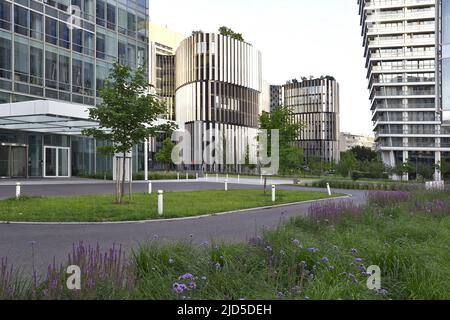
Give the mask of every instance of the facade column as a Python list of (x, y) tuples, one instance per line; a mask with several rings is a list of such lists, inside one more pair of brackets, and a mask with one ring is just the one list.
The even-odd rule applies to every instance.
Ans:
[[(407, 163), (409, 159), (409, 152), (407, 151), (403, 151), (403, 163)], [(402, 178), (403, 178), (404, 181), (409, 181), (409, 173), (404, 173)]]
[(436, 152), (435, 153), (435, 165), (436, 163), (435, 173), (434, 175), (435, 181), (442, 181), (442, 174), (440, 169), (441, 159), (441, 153), (442, 152), (438, 151)]
[(146, 139), (144, 141), (144, 173), (145, 177), (144, 180), (147, 181), (148, 181), (148, 141), (150, 140)]

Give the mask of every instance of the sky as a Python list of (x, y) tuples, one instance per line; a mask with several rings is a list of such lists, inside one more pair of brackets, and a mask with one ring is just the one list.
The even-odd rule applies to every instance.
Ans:
[(341, 131), (357, 134), (373, 134), (369, 101), (368, 82), (366, 78), (365, 60), (363, 54), (361, 31), (359, 23), (357, 0), (150, 0), (150, 18), (152, 22), (163, 25), (188, 37), (194, 29), (209, 32), (216, 32), (220, 26), (226, 26), (244, 35), (244, 39), (262, 52), (263, 60), (263, 79), (272, 84), (283, 84), (288, 80), (304, 77), (327, 75), (335, 76), (340, 85)]

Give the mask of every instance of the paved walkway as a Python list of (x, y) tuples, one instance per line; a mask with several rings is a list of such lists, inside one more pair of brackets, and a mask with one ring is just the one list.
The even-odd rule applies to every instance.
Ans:
[[(141, 244), (152, 240), (156, 236), (163, 241), (191, 241), (198, 244), (211, 240), (233, 242), (241, 242), (257, 236), (265, 229), (273, 229), (290, 218), (305, 215), (310, 204), (305, 203), (278, 208), (261, 209), (218, 216), (205, 217), (192, 220), (168, 221), (158, 221), (142, 223), (115, 224), (101, 225), (46, 225), (4, 224), (0, 225), (0, 257), (7, 256), (10, 262), (22, 268), (26, 273), (30, 272), (32, 264), (31, 253), (31, 242), (35, 242), (35, 265), (41, 270), (45, 270), (47, 266), (55, 257), (57, 262), (63, 261), (71, 250), (73, 244), (82, 241), (89, 244), (98, 244), (105, 250), (115, 243), (120, 244), (127, 250), (136, 248)], [(45, 186), (30, 186), (24, 187), (25, 191), (34, 194), (48, 195), (57, 193), (66, 195), (77, 194), (110, 193), (114, 185), (102, 184), (89, 184), (74, 186), (49, 185)], [(223, 187), (223, 183), (191, 182), (193, 183), (164, 182), (156, 183), (154, 187), (172, 191), (218, 189)], [(333, 190), (337, 192), (352, 193), (354, 203), (361, 203), (365, 201), (363, 191)], [(230, 189), (254, 189), (256, 185), (230, 184)], [(278, 188), (294, 190), (312, 190), (309, 188), (300, 188), (292, 186), (282, 186)], [(134, 191), (145, 191), (147, 186), (143, 184), (135, 184)], [(0, 195), (5, 193), (0, 186)], [(339, 199), (330, 201), (344, 201)]]

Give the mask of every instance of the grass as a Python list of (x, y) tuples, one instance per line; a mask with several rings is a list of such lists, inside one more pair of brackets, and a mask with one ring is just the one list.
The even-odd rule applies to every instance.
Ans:
[[(450, 269), (448, 265), (450, 258), (450, 195), (443, 193), (413, 193), (409, 199), (394, 193), (378, 197), (378, 202), (370, 199), (368, 205), (359, 208), (359, 214), (350, 214), (344, 210), (330, 212), (328, 219), (297, 218), (246, 243), (234, 245), (215, 243), (205, 243), (200, 246), (188, 242), (172, 244), (162, 243), (156, 238), (133, 252), (129, 259), (129, 281), (123, 281), (123, 273), (117, 272), (117, 262), (114, 258), (106, 265), (115, 267), (105, 275), (102, 265), (82, 278), (95, 278), (95, 286), (83, 287), (80, 293), (57, 291), (50, 294), (46, 291), (50, 284), (43, 283), (36, 291), (36, 299), (60, 298), (77, 299), (215, 299), (246, 299), (321, 300), (325, 299), (364, 300), (439, 300), (450, 299)], [(367, 289), (366, 267), (377, 264), (381, 269), (381, 282), (383, 290), (377, 292)], [(449, 201), (441, 211), (432, 213), (418, 209), (422, 205), (435, 200)], [(0, 298), (9, 298), (31, 297), (31, 292), (20, 293), (0, 285)], [(71, 259), (76, 264), (89, 259)], [(0, 283), (15, 283), (6, 277), (6, 281)], [(60, 283), (65, 283), (64, 272)], [(77, 252), (88, 252), (84, 249)]]
[[(26, 197), (18, 199), (11, 199), (0, 201), (0, 221), (54, 222), (95, 222), (118, 221), (131, 221), (155, 219), (159, 219), (157, 211), (157, 194), (150, 195), (146, 194), (134, 194), (132, 200), (120, 206), (114, 203), (115, 199), (113, 195), (66, 197)], [(220, 191), (171, 192), (164, 194), (164, 218), (172, 218), (189, 217), (273, 205), (271, 198), (271, 190), (266, 194), (261, 190), (231, 190), (227, 192)], [(328, 198), (327, 194), (320, 192), (290, 191), (278, 190), (276, 204), (283, 204)], [(339, 193), (332, 196), (339, 196)]]

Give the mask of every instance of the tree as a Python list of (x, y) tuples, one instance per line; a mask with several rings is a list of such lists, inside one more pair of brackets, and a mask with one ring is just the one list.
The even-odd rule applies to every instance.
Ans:
[(228, 36), (239, 41), (245, 42), (243, 37), (241, 33), (237, 33), (235, 32), (231, 29), (225, 26), (223, 26), (219, 28), (219, 34), (223, 35), (224, 36)]
[(350, 177), (352, 176), (352, 172), (357, 168), (358, 162), (355, 156), (352, 152), (344, 152), (341, 157), (341, 159), (337, 167), (337, 171), (343, 176), (347, 176)]
[(365, 161), (370, 161), (368, 162), (374, 161), (378, 159), (378, 154), (370, 148), (362, 146), (355, 146), (349, 150), (355, 155), (355, 156), (357, 160), (362, 162)]
[(102, 154), (114, 156), (112, 155), (122, 154), (124, 158), (122, 165), (122, 177), (120, 186), (117, 190), (117, 202), (122, 205), (125, 185), (126, 169), (126, 156), (134, 146), (142, 142), (149, 137), (154, 135), (159, 132), (166, 132), (176, 129), (174, 125), (169, 123), (158, 125), (154, 124), (159, 115), (166, 113), (166, 106), (158, 99), (149, 93), (150, 86), (145, 76), (144, 68), (140, 67), (134, 72), (127, 66), (115, 63), (111, 70), (104, 87), (100, 89), (100, 96), (102, 99), (102, 103), (89, 109), (89, 113), (90, 119), (98, 122), (98, 128), (87, 129), (83, 130), (83, 135), (94, 137), (95, 139), (113, 142), (110, 146), (97, 147)]
[(176, 145), (172, 142), (171, 138), (166, 138), (163, 142), (162, 147), (156, 155), (156, 160), (161, 163), (166, 165), (166, 171), (169, 171), (170, 167), (170, 165), (172, 162), (172, 152), (175, 146)]
[[(283, 173), (291, 172), (299, 169), (304, 159), (303, 150), (293, 144), (298, 139), (299, 131), (303, 128), (303, 124), (297, 123), (293, 123), (291, 120), (291, 113), (289, 109), (282, 106), (280, 106), (271, 113), (264, 112), (260, 117), (259, 121), (260, 123), (260, 129), (267, 130), (268, 132), (268, 141), (271, 141), (271, 130), (278, 129), (280, 141), (279, 140), (280, 171)], [(269, 142), (268, 149), (269, 147), (268, 154), (271, 154), (271, 147)]]

